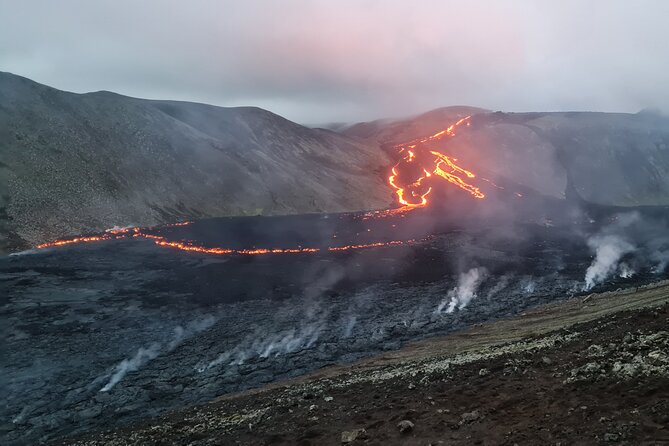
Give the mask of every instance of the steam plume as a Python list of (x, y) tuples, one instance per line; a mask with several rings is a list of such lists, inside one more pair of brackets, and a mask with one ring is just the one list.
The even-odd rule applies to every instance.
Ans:
[(620, 278), (628, 278), (632, 277), (635, 273), (634, 269), (624, 262), (622, 262), (618, 269)]
[(127, 373), (139, 370), (143, 366), (160, 355), (163, 351), (168, 352), (172, 351), (185, 340), (193, 335), (205, 330), (212, 326), (216, 320), (213, 316), (208, 316), (203, 319), (192, 322), (186, 325), (186, 327), (179, 326), (175, 327), (172, 339), (164, 346), (160, 343), (156, 342), (152, 343), (148, 348), (140, 347), (132, 358), (125, 359), (116, 366), (108, 382), (100, 390), (100, 392), (108, 392), (125, 377)]
[(478, 288), (487, 275), (487, 270), (481, 267), (477, 267), (471, 269), (465, 273), (460, 274), (458, 284), (459, 285), (449, 292), (447, 298), (442, 301), (437, 308), (436, 313), (440, 314), (447, 305), (445, 313), (452, 313), (456, 308), (463, 309), (472, 299), (476, 297)]
[(356, 324), (358, 318), (354, 315), (350, 315), (352, 316), (349, 316), (344, 327), (343, 334), (343, 338), (348, 338), (351, 336), (353, 329)]
[(509, 284), (513, 276), (509, 274), (506, 274), (499, 278), (497, 282), (488, 292), (486, 297), (489, 299), (495, 296), (500, 292), (506, 288)]
[(274, 334), (266, 335), (259, 329), (251, 332), (236, 346), (219, 354), (217, 358), (204, 365), (199, 365), (195, 368), (200, 372), (221, 365), (240, 365), (252, 358), (260, 358), (264, 359), (291, 353), (311, 347), (319, 338), (326, 325), (327, 312), (318, 310), (316, 306), (310, 306), (305, 311), (306, 321), (298, 326), (280, 331)]
[(656, 264), (652, 269), (653, 273), (659, 274), (664, 272), (669, 264), (669, 251), (657, 250), (651, 254), (651, 258)]
[(520, 283), (520, 288), (523, 294), (528, 295), (534, 293), (538, 285), (537, 280), (530, 276), (527, 276), (523, 278), (523, 279)]
[(583, 289), (585, 291), (589, 290), (609, 277), (616, 269), (619, 261), (624, 255), (633, 251), (635, 247), (622, 238), (616, 235), (598, 235), (590, 238), (587, 242), (589, 247), (595, 251), (595, 258), (586, 271), (585, 282)]
[(116, 368), (108, 383), (99, 391), (103, 392), (107, 392), (113, 388), (128, 372), (136, 371), (142, 366), (158, 356), (160, 352), (160, 344), (154, 343), (148, 348), (139, 348), (134, 357), (130, 359), (124, 359)]

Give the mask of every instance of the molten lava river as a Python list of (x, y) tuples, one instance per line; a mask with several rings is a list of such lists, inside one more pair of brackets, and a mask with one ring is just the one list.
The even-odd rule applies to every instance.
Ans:
[[(164, 234), (172, 229), (195, 224), (189, 221), (155, 228), (132, 227), (108, 230), (97, 234), (61, 239), (39, 245), (38, 249), (129, 238), (138, 238), (152, 241), (155, 245), (183, 251), (217, 255), (248, 255), (291, 254), (325, 252), (337, 252), (412, 244), (417, 238), (407, 237), (412, 231), (402, 231), (398, 226), (408, 222), (402, 218), (415, 210), (428, 207), (434, 189), (440, 184), (461, 189), (463, 193), (478, 201), (487, 197), (474, 182), (478, 178), (473, 172), (458, 165), (458, 160), (432, 147), (441, 143), (441, 151), (446, 140), (454, 136), (459, 128), (470, 126), (470, 117), (466, 116), (433, 135), (395, 146), (399, 160), (389, 171), (388, 184), (393, 189), (398, 207), (359, 214), (340, 214), (339, 219), (346, 219), (349, 226), (352, 221), (357, 221), (357, 225), (347, 231), (341, 231), (335, 224), (320, 229), (319, 233), (329, 233), (327, 245), (315, 240), (313, 246), (298, 245), (286, 247), (257, 245), (257, 241), (251, 240), (250, 246), (205, 246), (187, 238), (172, 239)], [(376, 231), (379, 227), (363, 226), (371, 220), (377, 221), (390, 216), (402, 217), (382, 227), (383, 231)], [(385, 233), (380, 239), (375, 239), (372, 231)]]

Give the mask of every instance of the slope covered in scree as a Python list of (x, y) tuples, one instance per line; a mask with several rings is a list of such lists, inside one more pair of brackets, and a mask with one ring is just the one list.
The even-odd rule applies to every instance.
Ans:
[(355, 124), (342, 132), (347, 135), (357, 137), (369, 143), (375, 142), (383, 146), (392, 154), (394, 145), (436, 133), (455, 120), (471, 114), (470, 126), (448, 141), (447, 155), (458, 158), (463, 165), (471, 167), (480, 175), (502, 184), (513, 184), (528, 187), (542, 194), (558, 198), (571, 198), (595, 204), (621, 206), (654, 205), (669, 205), (669, 118), (658, 113), (642, 112), (637, 114), (580, 112), (558, 113), (494, 113), (470, 107), (446, 107), (407, 119)]
[(60, 91), (8, 73), (0, 73), (0, 251), (15, 249), (64, 235), (127, 225), (150, 225), (200, 217), (259, 214), (264, 215), (328, 211), (332, 212), (386, 207), (392, 199), (378, 171), (389, 162), (378, 149), (330, 131), (306, 128), (267, 111), (253, 107), (226, 108), (183, 102), (141, 100), (106, 92), (76, 94)]

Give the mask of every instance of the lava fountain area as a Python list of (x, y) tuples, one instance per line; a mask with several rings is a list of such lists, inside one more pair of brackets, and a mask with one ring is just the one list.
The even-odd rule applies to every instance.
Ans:
[(466, 131), (467, 118), (432, 136), (392, 148), (398, 160), (387, 178), (399, 205), (393, 209), (359, 213), (210, 219), (155, 228), (123, 228), (49, 243), (28, 252), (0, 258), (0, 322), (5, 340), (0, 373), (1, 377), (0, 444), (32, 444), (114, 426), (250, 388), (400, 347), (407, 342), (460, 330), (472, 324), (513, 315), (535, 305), (593, 292), (663, 280), (669, 257), (669, 214), (666, 209), (613, 209), (549, 199), (475, 169), (471, 160), (449, 158), (447, 142), (459, 131)]

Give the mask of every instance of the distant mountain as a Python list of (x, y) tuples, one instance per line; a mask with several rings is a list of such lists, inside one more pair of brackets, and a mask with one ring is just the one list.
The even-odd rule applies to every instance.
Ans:
[(105, 229), (115, 225), (151, 225), (195, 218), (234, 215), (351, 211), (386, 207), (393, 200), (380, 171), (390, 162), (377, 147), (328, 130), (306, 128), (267, 111), (254, 107), (225, 108), (192, 103), (135, 99), (108, 92), (77, 94), (60, 91), (12, 74), (0, 72), (0, 252), (29, 246), (61, 236)]
[(149, 225), (216, 216), (350, 211), (388, 207), (392, 202), (392, 192), (385, 181), (389, 167), (397, 157), (393, 145), (438, 132), (464, 116), (472, 115), (470, 126), (459, 128), (456, 136), (448, 140), (445, 151), (476, 172), (498, 184), (524, 188), (545, 196), (574, 201), (616, 206), (669, 205), (669, 117), (649, 110), (636, 114), (586, 113), (505, 113), (464, 106), (442, 108), (405, 119), (387, 119), (351, 125), (336, 124), (337, 131), (306, 128), (265, 110), (251, 107), (227, 108), (184, 102), (143, 100), (106, 92), (77, 94), (60, 91), (8, 73), (0, 73), (0, 253), (20, 249), (59, 237), (106, 229), (113, 226)]
[(382, 119), (354, 124), (346, 128), (338, 130), (345, 135), (368, 140), (374, 140), (383, 144), (388, 143), (396, 144), (434, 133), (463, 117), (488, 112), (488, 110), (474, 107), (462, 106), (450, 106), (436, 109), (423, 114), (403, 119)]
[(517, 184), (549, 196), (605, 205), (629, 206), (646, 205), (669, 205), (669, 117), (647, 110), (637, 114), (578, 112), (554, 113), (494, 113), (470, 107), (446, 107), (403, 120), (379, 121), (357, 124), (343, 130), (343, 134), (359, 138), (369, 144), (378, 143), (391, 155), (393, 145), (438, 132), (459, 118), (472, 115), (470, 127), (459, 129), (455, 137), (444, 143), (448, 154), (456, 157), (467, 166), (475, 166), (475, 171), (498, 181)]

